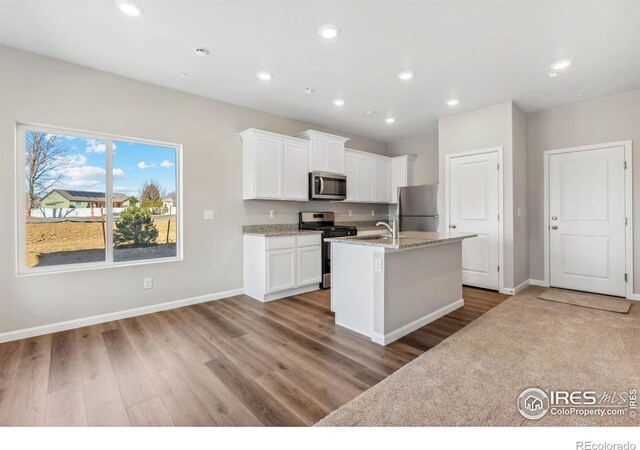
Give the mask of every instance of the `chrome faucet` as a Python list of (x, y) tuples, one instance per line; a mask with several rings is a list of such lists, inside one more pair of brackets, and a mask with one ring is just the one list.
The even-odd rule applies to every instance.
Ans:
[(392, 238), (392, 239), (397, 240), (399, 236), (398, 237), (398, 232), (395, 219), (392, 222), (392, 226), (384, 222), (379, 222), (375, 225), (378, 226), (384, 226), (390, 231)]

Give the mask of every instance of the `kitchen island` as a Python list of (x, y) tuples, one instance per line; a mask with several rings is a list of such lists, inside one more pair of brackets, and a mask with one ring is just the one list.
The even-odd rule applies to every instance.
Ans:
[(381, 345), (386, 345), (462, 306), (462, 240), (477, 236), (472, 234), (421, 232), (406, 231), (401, 233), (398, 239), (380, 236), (347, 237), (325, 239), (331, 243), (332, 269), (331, 309), (335, 312), (336, 324), (370, 337), (372, 341)]

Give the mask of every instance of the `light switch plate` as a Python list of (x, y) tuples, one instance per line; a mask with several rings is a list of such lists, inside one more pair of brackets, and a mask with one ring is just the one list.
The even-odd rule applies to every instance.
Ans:
[(276, 214), (275, 215), (275, 210), (270, 210), (269, 214), (270, 216), (270, 218), (275, 218)]
[(214, 210), (204, 210), (203, 216), (204, 220), (214, 220)]

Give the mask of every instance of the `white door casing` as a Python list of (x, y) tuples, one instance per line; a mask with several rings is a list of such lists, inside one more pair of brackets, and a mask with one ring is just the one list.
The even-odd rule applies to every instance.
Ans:
[(626, 145), (605, 144), (600, 146), (594, 146), (550, 152), (545, 157), (545, 221), (546, 225), (545, 254), (547, 281), (550, 286), (617, 296), (627, 296), (627, 274), (633, 273), (626, 263), (633, 258), (627, 258), (627, 241), (630, 230), (627, 208), (627, 172)]
[(459, 154), (447, 155), (445, 172), (446, 180), (446, 200), (445, 225), (449, 231), (453, 232), (478, 234), (475, 238), (464, 240), (462, 246), (463, 284), (490, 289), (499, 290), (503, 287), (499, 268), (502, 258), (501, 218), (502, 212), (501, 161), (502, 153), (501, 148), (496, 148)]

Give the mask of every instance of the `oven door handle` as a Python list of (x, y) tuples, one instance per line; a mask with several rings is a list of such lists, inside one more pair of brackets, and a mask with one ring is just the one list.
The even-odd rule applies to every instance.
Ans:
[(323, 177), (319, 177), (320, 187), (319, 195), (324, 193), (324, 182)]

